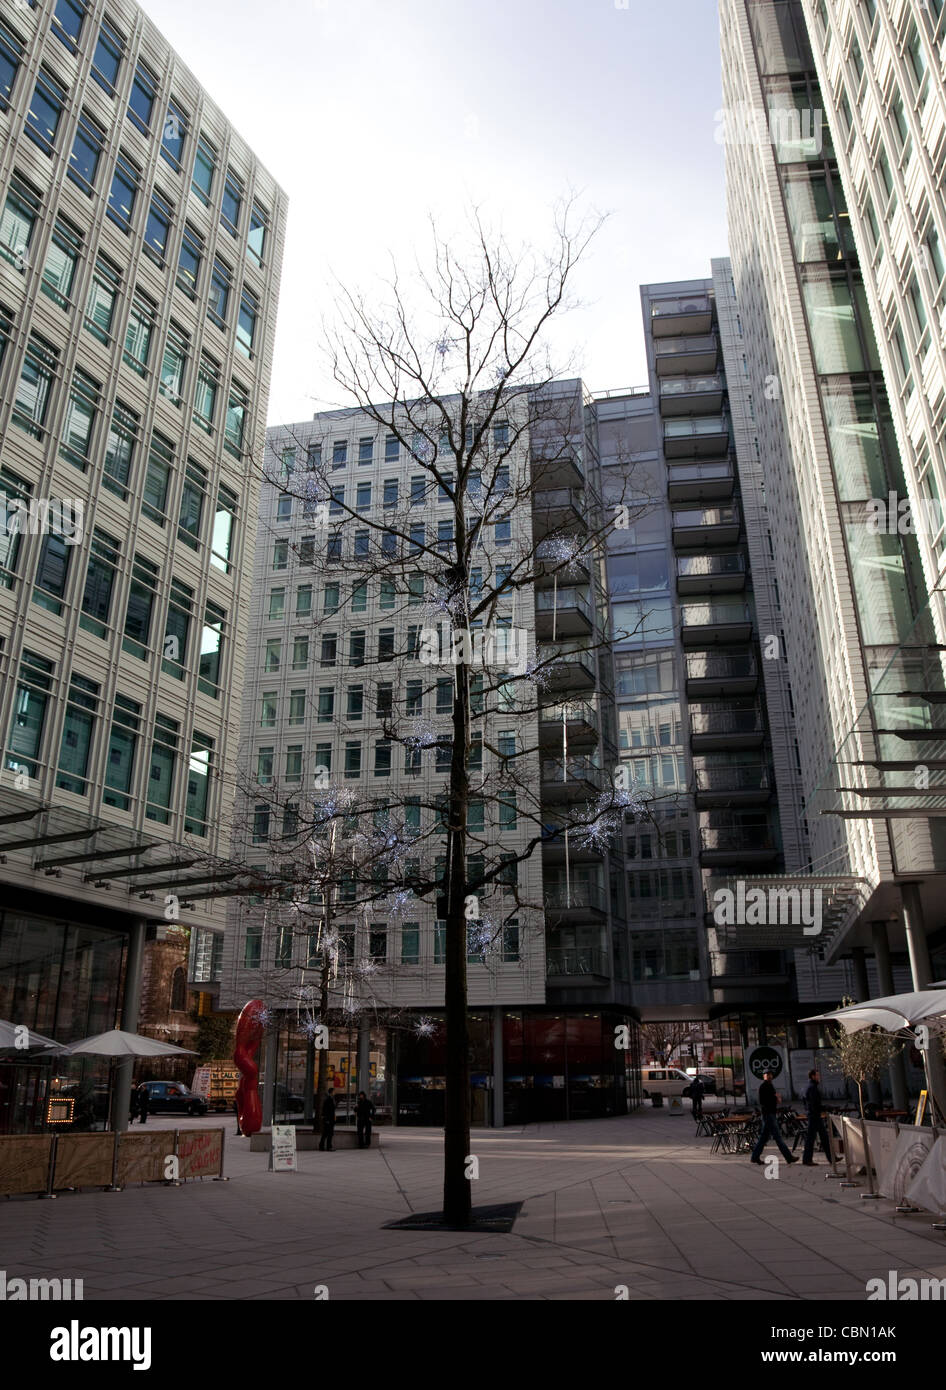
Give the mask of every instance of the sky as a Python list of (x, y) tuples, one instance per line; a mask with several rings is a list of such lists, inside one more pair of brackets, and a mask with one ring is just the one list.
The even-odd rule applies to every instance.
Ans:
[(331, 378), (324, 352), (324, 319), (331, 314), (337, 283), (375, 295), (394, 262), (403, 273), (428, 260), (431, 215), (452, 236), (473, 204), (512, 244), (549, 247), (555, 203), (571, 193), (584, 211), (609, 214), (574, 282), (580, 305), (559, 322), (552, 339), (554, 359), (597, 391), (646, 383), (639, 284), (709, 276), (711, 257), (727, 254), (722, 146), (715, 140), (721, 103), (716, 0), (267, 0), (144, 0), (145, 10), (289, 196), (289, 215), (268, 423), (299, 423), (321, 409), (351, 404)]

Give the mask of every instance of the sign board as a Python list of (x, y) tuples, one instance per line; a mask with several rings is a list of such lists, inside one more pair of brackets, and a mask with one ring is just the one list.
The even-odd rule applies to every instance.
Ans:
[(274, 1125), (271, 1132), (272, 1140), (272, 1147), (270, 1161), (270, 1170), (275, 1171), (296, 1171), (297, 1167), (296, 1152), (296, 1133), (293, 1125)]
[(920, 1091), (916, 1111), (914, 1122), (915, 1127), (923, 1125), (928, 1102), (928, 1091), (924, 1089)]
[(760, 1044), (745, 1050), (745, 1070), (746, 1098), (753, 1101), (757, 1100), (759, 1088), (764, 1078), (764, 1072), (768, 1070), (773, 1073), (773, 1082), (784, 1103), (790, 1090), (790, 1081), (784, 1049), (768, 1044)]
[(789, 1051), (789, 1064), (791, 1080), (791, 1090), (793, 1097), (797, 1100), (804, 1100), (809, 1082), (808, 1072), (816, 1067), (814, 1049), (794, 1048)]

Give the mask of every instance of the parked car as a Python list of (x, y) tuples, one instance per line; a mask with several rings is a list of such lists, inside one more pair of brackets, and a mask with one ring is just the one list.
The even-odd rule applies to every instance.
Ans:
[[(699, 1071), (698, 1076), (703, 1083), (706, 1095), (716, 1095), (718, 1092), (717, 1081), (715, 1076), (709, 1073)], [(687, 1072), (691, 1083), (697, 1079), (697, 1072), (691, 1073)], [(689, 1095), (689, 1088), (682, 1093), (685, 1096)]]
[(207, 1114), (208, 1108), (206, 1100), (192, 1092), (186, 1084), (179, 1082), (149, 1080), (143, 1083), (147, 1089), (149, 1097), (149, 1113), (184, 1113), (191, 1116), (201, 1116)]
[(303, 1096), (295, 1093), (289, 1092), (284, 1083), (276, 1082), (274, 1090), (274, 1109), (277, 1114), (286, 1113), (303, 1113), (305, 1104)]
[(641, 1068), (642, 1095), (646, 1099), (656, 1094), (668, 1097), (683, 1096), (692, 1079), (686, 1072), (674, 1067), (653, 1066)]

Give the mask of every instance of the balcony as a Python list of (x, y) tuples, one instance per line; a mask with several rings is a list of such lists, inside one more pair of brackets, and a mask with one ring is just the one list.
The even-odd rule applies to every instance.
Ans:
[(563, 758), (543, 758), (541, 764), (541, 798), (543, 803), (590, 801), (605, 787), (605, 776), (603, 770), (592, 762), (590, 758), (581, 756)]
[(725, 383), (722, 374), (717, 372), (704, 375), (668, 376), (661, 379), (659, 389), (660, 414), (665, 418), (670, 417), (718, 414), (722, 409), (725, 390)]
[(552, 587), (556, 582), (560, 585), (590, 584), (591, 579), (591, 570), (588, 558), (580, 558), (566, 563), (561, 558), (560, 546), (554, 541), (543, 541), (535, 547), (535, 560), (534, 571), (536, 588)]
[[(556, 878), (561, 872), (561, 867), (566, 860), (565, 831), (555, 824), (545, 824), (543, 828), (543, 835), (541, 846), (543, 866), (551, 867)], [(568, 839), (568, 862), (573, 865), (581, 863), (601, 863), (605, 850), (571, 834)], [(607, 852), (616, 852), (609, 848)]]
[(708, 373), (714, 371), (717, 365), (719, 348), (715, 334), (709, 334), (678, 337), (659, 337), (655, 335), (654, 344), (656, 372), (658, 376), (671, 376), (683, 373)]
[(555, 659), (555, 665), (546, 668), (548, 679), (547, 689), (555, 693), (574, 690), (594, 690), (597, 683), (595, 657), (593, 652), (564, 648), (560, 645), (543, 645), (538, 648), (539, 663)]
[(754, 656), (751, 651), (730, 654), (716, 653), (697, 653), (686, 655), (686, 692), (689, 699), (698, 699), (709, 696), (737, 696), (754, 694), (758, 685), (758, 670)]
[(594, 630), (594, 616), (587, 599), (575, 589), (559, 587), (557, 591), (551, 590), (538, 591), (535, 595), (535, 621), (537, 638), (542, 639), (587, 635)]
[(756, 705), (745, 708), (720, 703), (702, 708), (690, 705), (690, 745), (694, 755), (706, 752), (761, 747), (764, 740), (764, 733), (761, 711)]
[(669, 464), (667, 474), (667, 495), (671, 502), (701, 502), (728, 501), (732, 497), (734, 486), (734, 472), (731, 460), (723, 459), (695, 463)]
[(604, 889), (596, 883), (572, 882), (567, 890), (564, 883), (552, 885), (545, 889), (544, 902), (547, 920), (559, 924), (578, 924), (584, 922), (603, 920), (607, 914), (607, 903)]
[(714, 807), (763, 804), (771, 798), (772, 792), (767, 769), (763, 764), (732, 764), (728, 766), (713, 768), (700, 768), (695, 770), (695, 801), (697, 809), (709, 809)]
[(539, 736), (542, 744), (562, 748), (564, 740), (570, 748), (581, 745), (591, 746), (597, 743), (599, 734), (598, 715), (596, 709), (586, 702), (572, 702), (542, 707), (539, 716)]
[(666, 459), (708, 457), (717, 456), (727, 452), (730, 444), (728, 421), (721, 415), (693, 416), (665, 420), (663, 435), (664, 454)]
[(746, 559), (742, 554), (736, 552), (728, 554), (719, 554), (679, 556), (676, 562), (676, 581), (677, 591), (680, 596), (738, 592), (745, 590), (747, 569)]
[(582, 464), (574, 454), (563, 450), (563, 453), (544, 457), (533, 457), (531, 465), (533, 485), (539, 489), (580, 488), (585, 485), (585, 476)]
[(533, 535), (535, 540), (542, 540), (551, 533), (566, 534), (586, 532), (588, 528), (586, 516), (586, 498), (584, 490), (575, 488), (562, 488), (549, 490), (537, 491), (533, 494)]
[(744, 602), (723, 600), (718, 602), (689, 603), (681, 606), (681, 632), (683, 645), (703, 647), (717, 643), (737, 644), (750, 641), (752, 634), (752, 612)]
[(709, 295), (697, 294), (651, 301), (651, 332), (656, 339), (679, 335), (689, 336), (710, 334), (713, 324), (713, 309)]
[(569, 948), (549, 947), (546, 956), (546, 966), (547, 984), (552, 987), (580, 983), (592, 985), (606, 985), (610, 978), (610, 967), (607, 954), (599, 948)]
[(773, 863), (779, 857), (779, 849), (769, 830), (762, 827), (735, 827), (726, 828), (706, 827), (701, 830), (700, 864), (705, 868), (724, 867), (731, 865), (749, 865), (760, 866)]
[(738, 543), (741, 523), (739, 507), (733, 506), (698, 508), (674, 511), (672, 518), (672, 541), (675, 548), (696, 549), (706, 547), (733, 546)]

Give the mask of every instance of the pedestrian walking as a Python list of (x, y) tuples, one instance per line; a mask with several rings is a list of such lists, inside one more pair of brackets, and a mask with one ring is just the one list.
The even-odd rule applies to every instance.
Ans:
[(138, 1088), (137, 1092), (138, 1100), (138, 1111), (141, 1125), (146, 1123), (149, 1110), (149, 1092), (146, 1084), (142, 1083)]
[(702, 1079), (697, 1075), (690, 1084), (689, 1091), (692, 1107), (692, 1112), (694, 1119), (698, 1121), (702, 1119), (702, 1110), (703, 1100), (706, 1089)]
[(137, 1088), (132, 1087), (129, 1104), (129, 1124), (133, 1124), (138, 1114), (139, 1101)]
[(822, 1096), (820, 1089), (820, 1073), (815, 1069), (808, 1072), (809, 1084), (806, 1093), (807, 1130), (802, 1161), (804, 1166), (817, 1166), (813, 1157), (815, 1138), (820, 1138), (822, 1148), (830, 1164), (831, 1161), (830, 1142), (824, 1117)]
[(359, 1148), (366, 1148), (370, 1146), (372, 1123), (375, 1113), (375, 1107), (364, 1091), (359, 1091), (356, 1104), (357, 1143)]
[(786, 1162), (793, 1163), (799, 1161), (793, 1157), (785, 1144), (780, 1132), (777, 1119), (779, 1097), (772, 1083), (773, 1072), (766, 1070), (759, 1092), (759, 1105), (762, 1115), (762, 1127), (759, 1137), (751, 1155), (751, 1163), (762, 1164), (761, 1154), (769, 1138), (773, 1139)]
[(333, 1088), (329, 1088), (322, 1105), (321, 1114), (321, 1133), (319, 1145), (319, 1151), (333, 1151), (333, 1141), (335, 1125), (336, 1105)]

